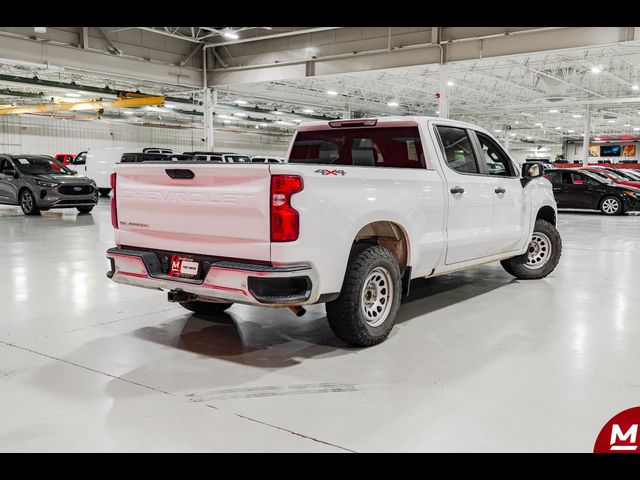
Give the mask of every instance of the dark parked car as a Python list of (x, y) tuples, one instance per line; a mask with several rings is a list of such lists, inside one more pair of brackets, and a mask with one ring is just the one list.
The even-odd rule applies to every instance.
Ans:
[(52, 208), (77, 208), (80, 213), (89, 213), (98, 202), (98, 190), (94, 181), (88, 178), (80, 176), (51, 157), (47, 156), (25, 155), (0, 155), (0, 204), (20, 205), (25, 215), (35, 215)]
[(559, 208), (569, 208), (599, 210), (606, 215), (614, 215), (621, 214), (631, 211), (640, 211), (640, 189), (627, 186), (618, 185), (604, 176), (595, 174), (585, 170), (569, 169), (550, 169), (545, 171), (545, 176), (552, 183), (554, 195)]

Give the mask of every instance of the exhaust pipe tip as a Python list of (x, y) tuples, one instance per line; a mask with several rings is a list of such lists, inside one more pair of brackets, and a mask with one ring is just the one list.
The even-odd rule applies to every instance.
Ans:
[(291, 306), (290, 309), (297, 317), (301, 317), (306, 314), (306, 309), (301, 306)]

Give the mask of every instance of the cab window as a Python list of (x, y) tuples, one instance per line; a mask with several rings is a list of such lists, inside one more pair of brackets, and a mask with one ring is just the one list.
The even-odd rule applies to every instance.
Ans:
[(486, 135), (479, 132), (475, 132), (480, 143), (483, 158), (486, 168), (486, 173), (490, 175), (495, 175), (512, 177), (516, 176), (514, 168), (508, 156), (496, 142)]
[(442, 151), (449, 167), (461, 173), (472, 174), (477, 174), (480, 172), (478, 163), (473, 150), (471, 142), (466, 129), (441, 125), (436, 127), (436, 131), (438, 132)]

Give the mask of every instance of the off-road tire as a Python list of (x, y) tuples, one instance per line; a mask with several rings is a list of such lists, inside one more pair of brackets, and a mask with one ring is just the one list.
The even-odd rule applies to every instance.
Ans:
[(80, 206), (82, 207), (77, 207), (79, 214), (87, 214), (91, 212), (94, 207), (92, 206)]
[(556, 267), (560, 259), (562, 250), (562, 240), (556, 228), (550, 223), (541, 219), (537, 219), (534, 228), (533, 237), (535, 238), (537, 233), (541, 234), (549, 240), (550, 244), (550, 252), (542, 265), (532, 268), (528, 263), (530, 253), (528, 252), (522, 255), (501, 261), (501, 264), (508, 273), (519, 279), (524, 280), (540, 279), (545, 277), (551, 273)]
[[(371, 246), (351, 256), (347, 269), (340, 295), (337, 299), (326, 304), (327, 317), (330, 327), (335, 335), (342, 340), (352, 345), (366, 347), (380, 343), (387, 338), (395, 323), (401, 301), (401, 274), (400, 269), (392, 253), (386, 248), (379, 246)], [(391, 291), (388, 295), (390, 304), (383, 321), (380, 325), (371, 326), (372, 319), (367, 319), (365, 307), (365, 282), (374, 271), (384, 272), (390, 282)]]
[(100, 196), (105, 197), (109, 196), (111, 189), (109, 188), (99, 188), (98, 190)]

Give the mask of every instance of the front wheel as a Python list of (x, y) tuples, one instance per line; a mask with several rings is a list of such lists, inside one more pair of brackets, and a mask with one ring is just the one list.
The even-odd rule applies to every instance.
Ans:
[(600, 205), (600, 209), (603, 214), (608, 215), (616, 215), (621, 214), (623, 209), (622, 202), (616, 197), (612, 196), (608, 196), (603, 199)]
[(103, 197), (108, 197), (111, 191), (111, 189), (110, 188), (99, 188), (99, 195)]
[(24, 214), (27, 215), (40, 215), (40, 210), (36, 204), (34, 196), (30, 190), (24, 190), (20, 196), (20, 205)]
[(540, 219), (536, 221), (533, 234), (526, 253), (522, 255), (501, 261), (501, 264), (508, 273), (519, 279), (527, 280), (544, 278), (554, 270), (558, 263), (561, 255), (562, 247), (562, 240), (556, 228), (550, 223), (544, 220)]
[(394, 325), (401, 302), (401, 273), (395, 258), (389, 250), (380, 246), (372, 246), (354, 255), (348, 266), (340, 296), (335, 300), (326, 304), (327, 317), (330, 327), (336, 336), (346, 342), (356, 346), (366, 347), (380, 343), (386, 339)]
[(86, 214), (91, 212), (93, 208), (93, 206), (81, 206), (76, 208), (78, 210), (80, 214)]
[(183, 302), (180, 302), (180, 305), (186, 309), (191, 311), (195, 313), (207, 315), (213, 315), (221, 313), (229, 308), (234, 304), (230, 303), (220, 303), (197, 301), (187, 301)]

